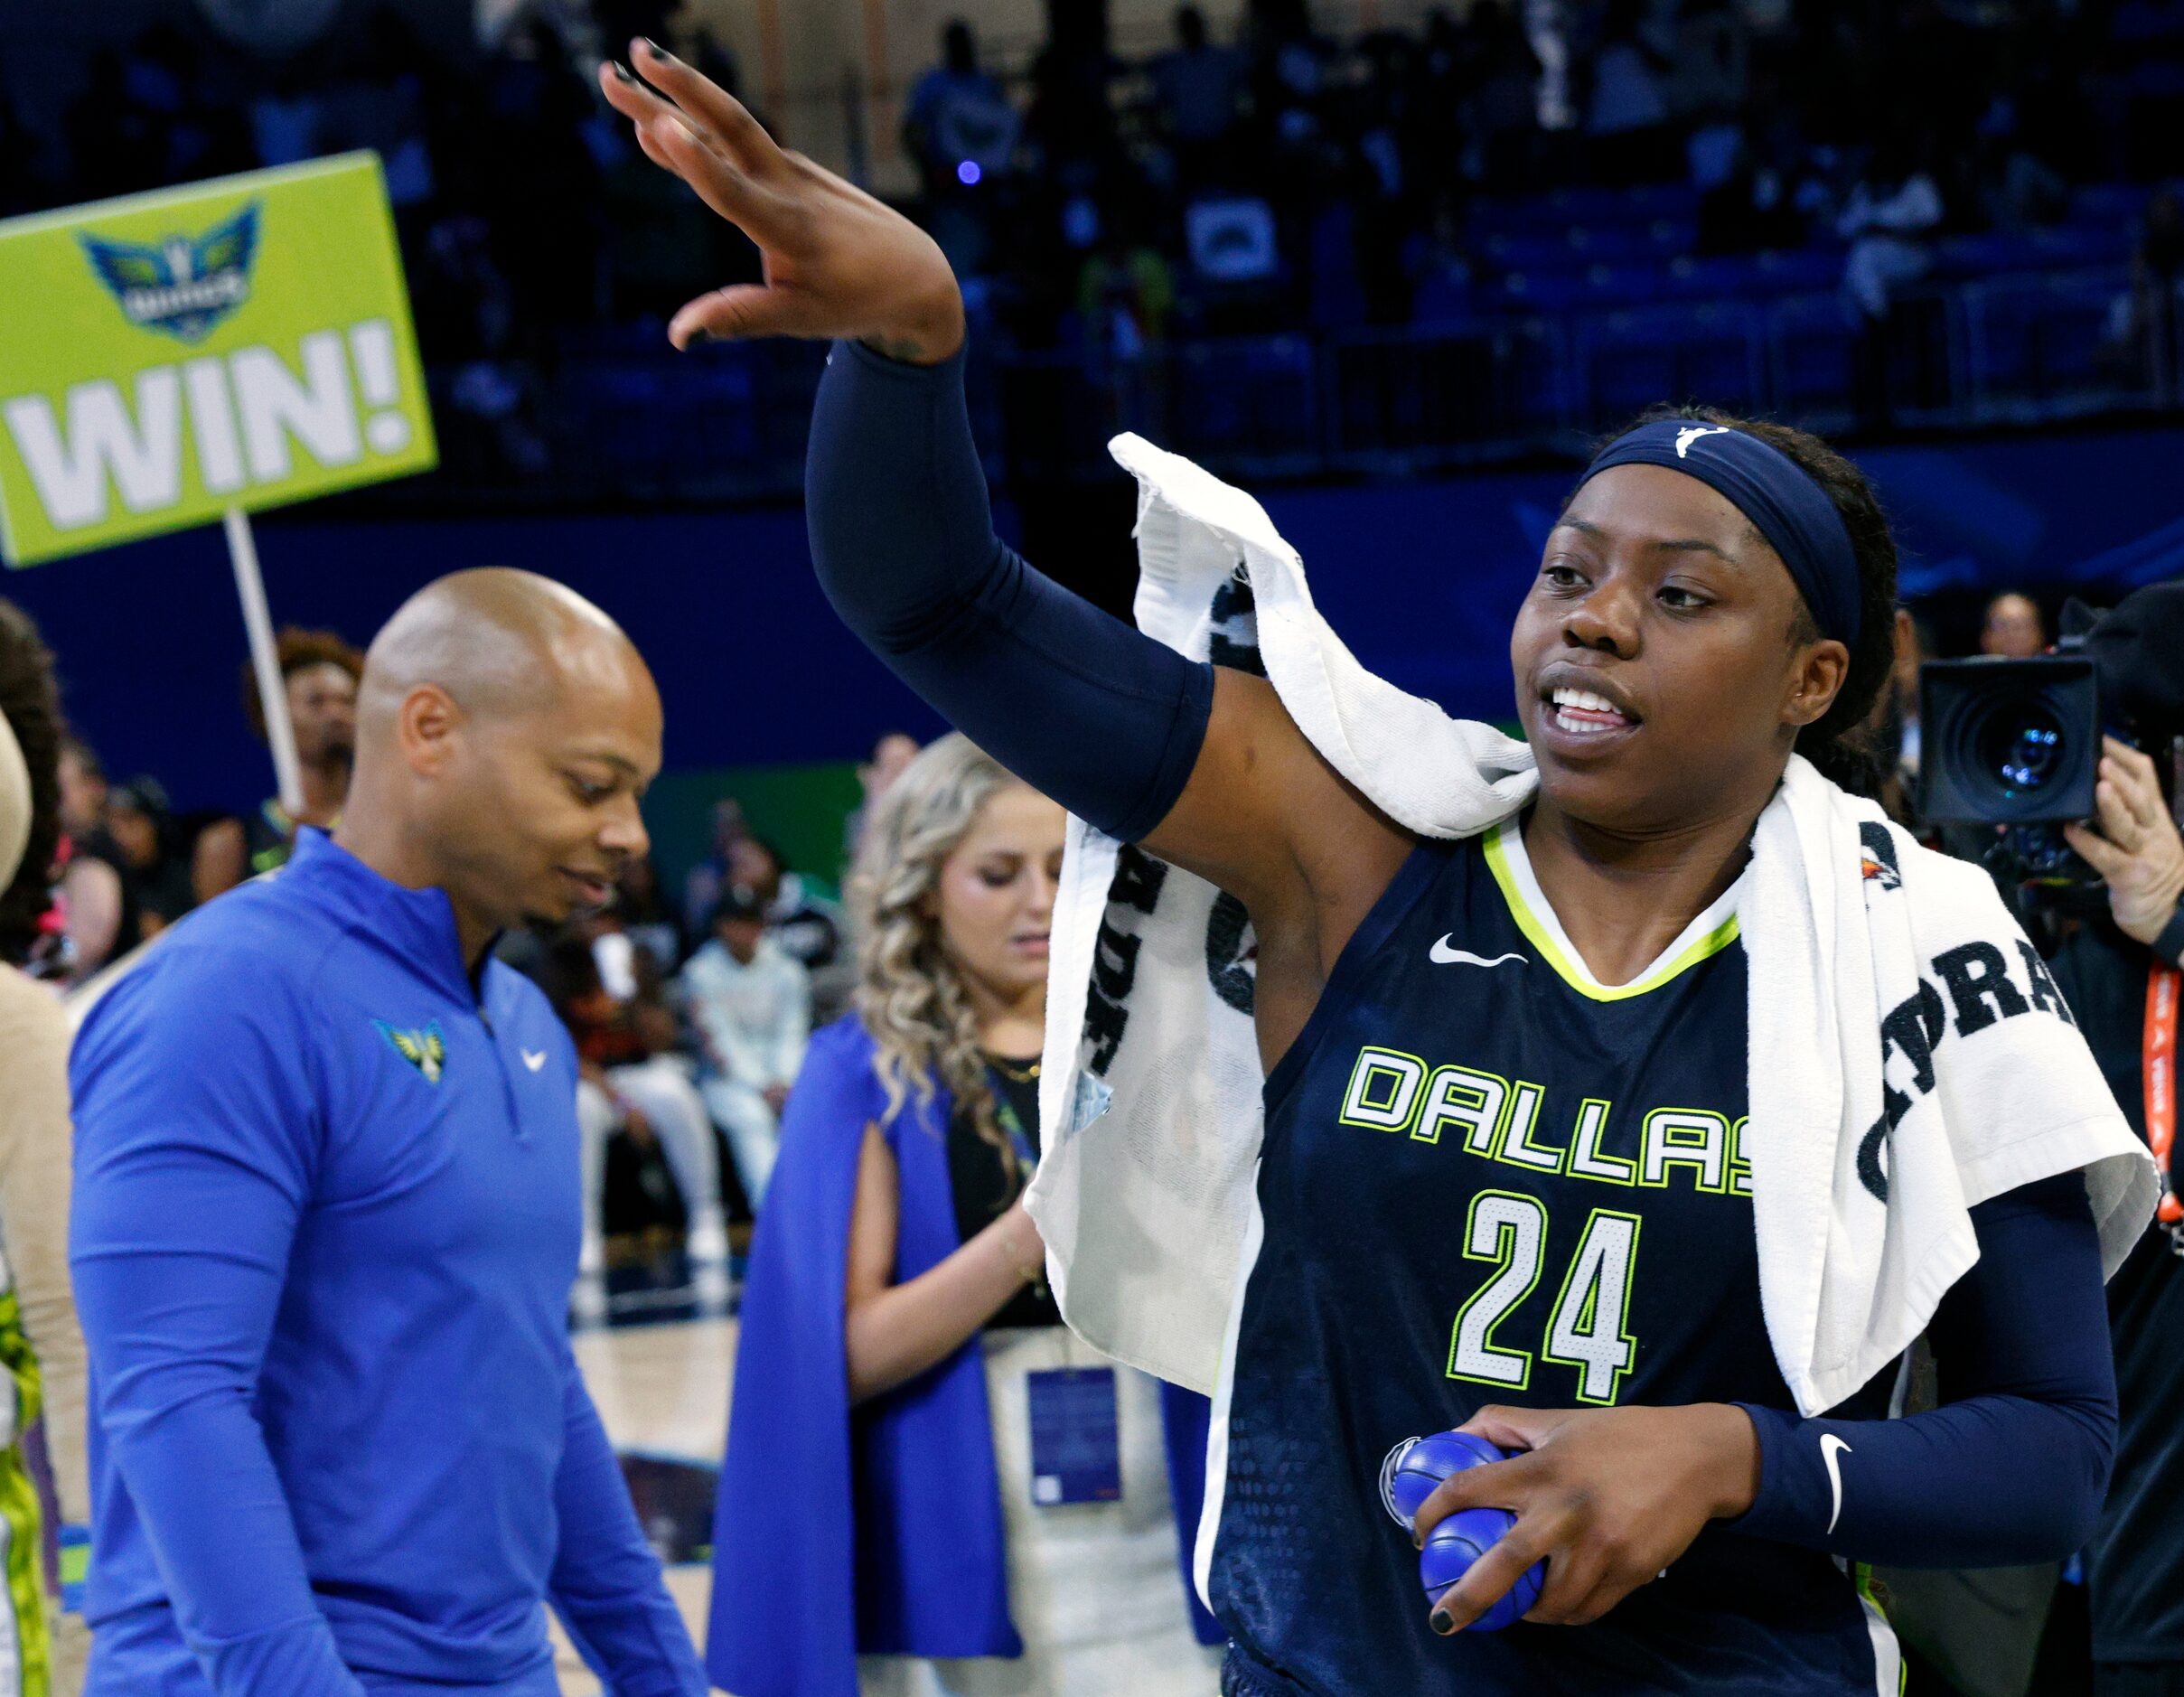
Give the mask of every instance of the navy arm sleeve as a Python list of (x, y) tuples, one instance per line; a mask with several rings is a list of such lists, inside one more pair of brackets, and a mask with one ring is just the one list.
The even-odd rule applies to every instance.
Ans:
[(1778, 1410), (1746, 1405), (1761, 1443), (1761, 1483), (1751, 1511), (1728, 1524), (1739, 1533), (1824, 1550), (1849, 1558), (1910, 1568), (2025, 1565), (2057, 1560), (2082, 1547), (2095, 1526), (2113, 1459), (2118, 1412), (2097, 1238), (2081, 1176), (2074, 1171), (2019, 1188), (1972, 1209), (1981, 1258), (1941, 1302), (1928, 1334), (1940, 1374), (1942, 1406), (1894, 1420), (1802, 1420)]
[(643, 1538), (620, 1467), (572, 1356), (565, 1395), (566, 1445), (555, 1490), (560, 1539), (548, 1585), (550, 1599), (579, 1652), (615, 1697), (705, 1697), (708, 1686), (680, 1614), (663, 1586), (659, 1561)]
[(299, 1216), (309, 1192), (315, 1108), (303, 1069), (296, 1011), (276, 994), (243, 999), (225, 981), (196, 982), (190, 961), (167, 960), (121, 981), (92, 1017), (71, 1057), (77, 1132), (71, 1217), (71, 1271), (91, 1369), (91, 1420), (144, 1525), (180, 1631), (219, 1697), (363, 1697), (362, 1687), (343, 1664), (311, 1586), (288, 1504), (252, 1408)]
[(964, 402), (961, 352), (930, 369), (893, 362), (858, 343), (837, 343), (818, 391), (808, 452), (805, 502), (812, 555), (823, 589), (846, 623), (918, 694), (1009, 770), (1113, 837), (1132, 841), (1151, 830), (1176, 803), (1194, 765), (1211, 714), (1213, 668), (1192, 662), (1065, 590), (1030, 567), (996, 535)]

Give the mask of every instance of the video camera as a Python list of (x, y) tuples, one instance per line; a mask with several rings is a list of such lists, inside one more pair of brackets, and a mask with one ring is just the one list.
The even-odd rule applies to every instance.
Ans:
[(2071, 906), (2099, 893), (2100, 878), (2068, 846), (2059, 827), (2092, 815), (2103, 727), (2097, 678), (2090, 657), (2060, 652), (2031, 659), (1933, 661), (1920, 667), (1921, 816), (1931, 822), (2002, 826), (1985, 862), (2005, 881)]
[(1930, 822), (1999, 827), (1984, 861), (1996, 875), (2045, 905), (2090, 909), (2106, 899), (2101, 877), (2068, 847), (2060, 826), (2092, 817), (2104, 731), (2146, 750), (2155, 760), (2174, 808), (2184, 742), (2184, 582), (2142, 589), (2104, 617), (2074, 602), (2065, 612), (2065, 633), (2053, 653), (2025, 660), (1979, 659), (1926, 662), (1920, 669), (1920, 815)]

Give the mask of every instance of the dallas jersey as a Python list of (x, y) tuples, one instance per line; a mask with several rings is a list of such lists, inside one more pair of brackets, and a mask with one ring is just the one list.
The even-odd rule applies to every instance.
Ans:
[[(1380, 1505), (1380, 1464), (1401, 1439), (1458, 1426), (1487, 1403), (1561, 1407), (1741, 1402), (1793, 1409), (1762, 1321), (1745, 1130), (1748, 970), (1729, 891), (1630, 985), (1604, 988), (1586, 970), (1536, 887), (1514, 823), (1476, 839), (1417, 848), (1344, 951), (1306, 1027), (1268, 1080), (1254, 1247), (1216, 1402), (1204, 1557), (1212, 1606), (1234, 1639), (1223, 1688), (1248, 1697), (1401, 1692), (1424, 1697), (1664, 1691), (1896, 1695), (1899, 1673), (1894, 1640), (1861, 1580), (1826, 1554), (1708, 1527), (1668, 1571), (1586, 1627), (1519, 1624), (1498, 1634), (1434, 1635), (1412, 1542)], [(1885, 1380), (1836, 1412), (1857, 1419), (1886, 1412)]]

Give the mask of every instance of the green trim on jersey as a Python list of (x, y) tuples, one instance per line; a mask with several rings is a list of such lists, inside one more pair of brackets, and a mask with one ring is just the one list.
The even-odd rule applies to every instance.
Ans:
[(1598, 984), (1583, 968), (1573, 962), (1554, 938), (1553, 928), (1542, 921), (1526, 897), (1509, 862), (1503, 835), (1517, 828), (1514, 820), (1495, 826), (1482, 839), (1486, 861), (1517, 926), (1565, 982), (1590, 999), (1606, 1002), (1626, 999), (1648, 993), (1730, 945), (1740, 935), (1738, 917), (1733, 914), (1673, 959), (1625, 986), (1608, 987)]
[[(1907, 1697), (1908, 1674), (1907, 1663), (1902, 1656), (1887, 1607), (1874, 1589), (1872, 1564), (1859, 1562), (1851, 1566), (1855, 1592), (1868, 1616), (1870, 1633), (1875, 1628), (1887, 1635), (1889, 1648), (1894, 1650), (1897, 1674), (1894, 1697)], [(1887, 1697), (1885, 1687), (1887, 1673), (1886, 1658), (1880, 1654), (1881, 1646), (1876, 1638), (1875, 1644), (1877, 1668), (1883, 1697)]]

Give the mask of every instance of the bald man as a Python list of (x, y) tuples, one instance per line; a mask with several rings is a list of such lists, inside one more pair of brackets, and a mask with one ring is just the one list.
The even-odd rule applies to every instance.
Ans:
[(557, 922), (606, 901), (621, 867), (648, 845), (637, 802), (660, 764), (661, 708), (648, 670), (618, 628), (574, 593), (530, 574), (492, 569), (443, 578), (402, 606), (371, 646), (360, 691), (355, 777), (338, 833), (305, 832), (286, 869), (192, 914), (90, 1012), (72, 1054), (78, 1135), (70, 1258), (91, 1363), (93, 1697), (552, 1696), (558, 1690), (541, 1602), (549, 1602), (616, 1697), (698, 1697), (707, 1687), (570, 1353), (565, 1315), (581, 1233), (575, 1054), (542, 994), (489, 954), (496, 933), (529, 918)]

